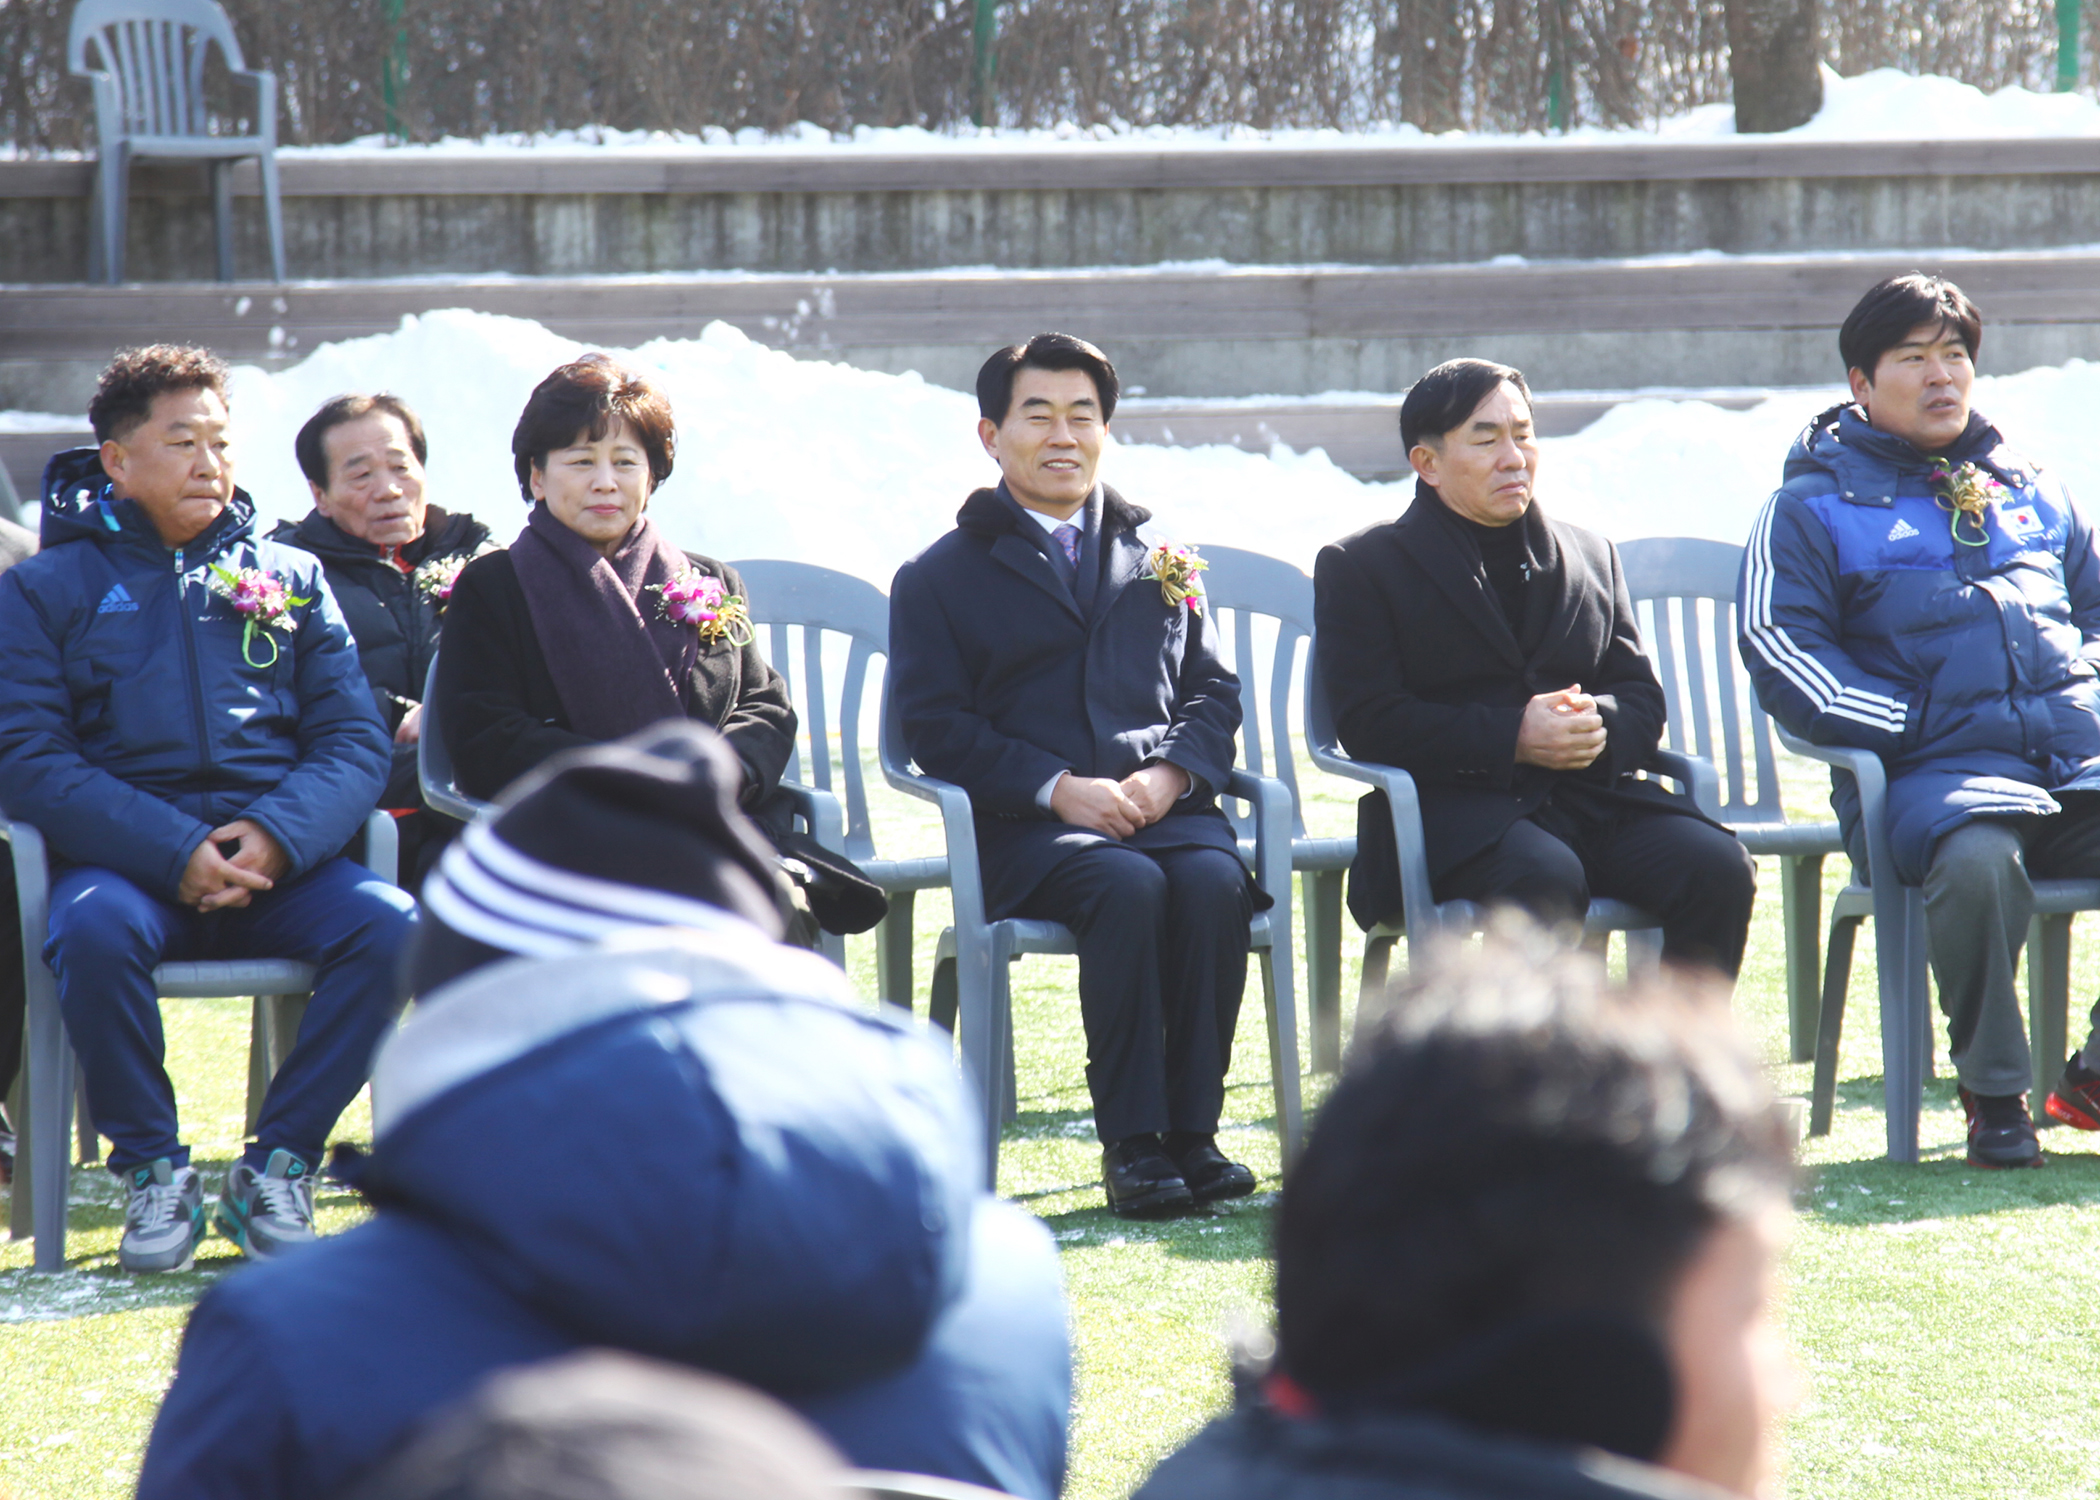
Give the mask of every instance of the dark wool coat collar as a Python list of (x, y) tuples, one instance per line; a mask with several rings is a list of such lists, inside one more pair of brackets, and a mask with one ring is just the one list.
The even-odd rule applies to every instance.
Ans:
[(1433, 488), (1418, 480), (1414, 504), (1395, 523), (1408, 548), (1433, 583), (1449, 598), (1463, 620), (1488, 641), (1512, 669), (1520, 669), (1563, 639), (1575, 623), (1579, 600), (1571, 585), (1563, 551), (1549, 521), (1534, 500), (1516, 524), (1523, 528), (1532, 567), (1523, 622), (1508, 622), (1488, 583), (1477, 542), (1455, 518)]
[(1105, 618), (1119, 594), (1142, 572), (1146, 549), (1136, 537), (1137, 529), (1151, 520), (1151, 511), (1123, 500), (1113, 489), (1103, 485), (1099, 545), (1103, 553), (1101, 578), (1090, 610), (1083, 610), (1063, 578), (1036, 540), (1024, 534), (1022, 528), (1031, 524), (1003, 500), (995, 488), (973, 491), (956, 515), (959, 530), (989, 540), (991, 557), (1056, 600), (1083, 626)]

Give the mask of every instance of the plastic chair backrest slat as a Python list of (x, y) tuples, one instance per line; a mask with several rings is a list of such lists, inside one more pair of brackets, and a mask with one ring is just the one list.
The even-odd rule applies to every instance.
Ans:
[[(1751, 697), (1745, 710), (1746, 685), (1735, 664), (1734, 599), (1743, 548), (1735, 544), (1699, 538), (1642, 538), (1620, 544), (1619, 550), (1629, 593), (1635, 602), (1649, 601), (1657, 627), (1650, 644), (1663, 677), (1671, 721), (1670, 746), (1700, 755), (1717, 765), (1725, 795), (1723, 816), (1735, 823), (1783, 822), (1771, 722)], [(1681, 647), (1690, 704), (1678, 690), (1676, 659)], [(1707, 629), (1700, 628), (1699, 600), (1711, 601), (1712, 621)], [(1713, 708), (1718, 699), (1719, 733), (1715, 732)], [(1750, 775), (1755, 772), (1756, 798), (1750, 798)], [(1745, 766), (1745, 738), (1752, 762)]]
[[(1294, 836), (1304, 836), (1303, 802), (1296, 773), (1289, 718), (1301, 644), (1310, 639), (1313, 622), (1312, 579), (1287, 561), (1235, 548), (1205, 545), (1197, 549), (1210, 566), (1202, 575), (1210, 609), (1233, 614), (1234, 661), (1240, 676), (1243, 718), (1241, 765), (1253, 774), (1272, 776), (1284, 784), (1292, 796)], [(1260, 692), (1253, 626), (1257, 615), (1276, 621), (1276, 642), (1269, 656), (1267, 694)], [(1251, 832), (1251, 820), (1239, 829), (1243, 835)], [(1314, 670), (1308, 654), (1305, 670)]]
[[(809, 735), (812, 763), (808, 781), (827, 792), (843, 784), (846, 819), (846, 854), (857, 861), (874, 857), (866, 781), (861, 764), (861, 725), (873, 658), (888, 657), (888, 600), (881, 590), (861, 578), (814, 565), (786, 560), (758, 559), (731, 563), (744, 580), (751, 617), (763, 630), (769, 658), (786, 679)], [(823, 643), (826, 633), (844, 636), (849, 647), (839, 682), (836, 715), (841, 763), (834, 778), (830, 740), (833, 710), (823, 665)], [(802, 629), (800, 687), (792, 670), (790, 629)], [(801, 781), (799, 739), (789, 776)]]

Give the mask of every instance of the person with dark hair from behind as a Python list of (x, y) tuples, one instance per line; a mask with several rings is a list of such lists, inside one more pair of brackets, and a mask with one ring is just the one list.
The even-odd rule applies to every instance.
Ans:
[[(1766, 711), (1803, 739), (1876, 751), (1886, 768), (1893, 877), (1924, 888), (1926, 940), (1968, 1122), (1968, 1163), (1985, 1168), (2037, 1168), (2045, 1162), (2026, 1100), (2034, 1068), (2016, 974), (2034, 903), (2031, 879), (2100, 876), (2100, 568), (2089, 523), (2060, 482), (2027, 461), (1971, 403), (1982, 318), (1958, 286), (1913, 272), (1878, 283), (1857, 303), (1838, 335), (1853, 399), (1815, 416), (1787, 454), (1783, 483), (1758, 518), (1745, 552), (1738, 592), (1740, 649)], [(2047, 1115), (2083, 1130), (2100, 1130), (2100, 1001), (2090, 1034), (2046, 1099)], [(1832, 772), (1832, 800), (1856, 867), (1869, 869), (1857, 787), (1849, 775)]]
[(821, 1435), (780, 1403), (747, 1386), (696, 1370), (607, 1350), (591, 1350), (495, 1374), (461, 1404), (436, 1418), (407, 1448), (353, 1490), (345, 1500), (844, 1500), (845, 1463)]
[(394, 394), (345, 394), (325, 402), (299, 430), (293, 447), (315, 506), (301, 521), (279, 523), (271, 539), (317, 555), (349, 627), (378, 712), (393, 736), (393, 764), (378, 805), (397, 815), (403, 885), (413, 890), (455, 826), (422, 806), (417, 759), (425, 681), (454, 581), (465, 562), (489, 548), (490, 529), (468, 513), (450, 513), (428, 502), (425, 471), (428, 452), (425, 431), (414, 410)]
[[(1056, 1248), (1038, 1220), (984, 1193), (980, 1130), (952, 1061), (895, 1008), (865, 1008), (838, 969), (815, 954), (781, 945), (786, 897), (769, 843), (737, 807), (743, 768), (712, 730), (673, 719), (629, 739), (556, 755), (448, 847), (424, 888), (425, 917), (404, 981), (422, 1000), (374, 1064), (372, 1155), (339, 1164), (377, 1208), (374, 1219), (300, 1256), (219, 1282), (196, 1307), (143, 1464), (139, 1500), (294, 1500), (341, 1493), (492, 1372), (597, 1345), (713, 1370), (785, 1399), (860, 1467), (925, 1473), (1053, 1500), (1063, 1483), (1071, 1364)], [(528, 1154), (491, 1144), (531, 1137)]]
[(223, 363), (203, 349), (159, 345), (121, 352), (103, 373), (88, 413), (100, 446), (57, 454), (46, 469), (40, 553), (0, 576), (0, 633), (9, 657), (0, 681), (0, 806), (42, 832), (54, 864), (45, 947), (96, 1130), (111, 1141), (108, 1163), (129, 1189), (118, 1264), (141, 1273), (187, 1267), (206, 1228), (204, 1190), (180, 1134), (152, 973), (165, 960), (267, 957), (311, 963), (317, 973), (295, 1044), (268, 1086), (253, 1140), (226, 1175), (211, 1222), (249, 1257), (266, 1258), (313, 1241), (312, 1180), (336, 1119), (364, 1084), (374, 1049), (395, 1016), (393, 973), (416, 912), (412, 898), (342, 855), (375, 804), (387, 765), (387, 738), (317, 560), (257, 536), (255, 502), (234, 484)]
[(1216, 797), (1233, 768), (1240, 713), (1237, 677), (1223, 662), (1192, 552), (1141, 532), (1151, 515), (1095, 479), (1120, 386), (1106, 355), (1084, 340), (1053, 332), (995, 352), (979, 370), (979, 438), (1002, 478), (967, 497), (953, 529), (897, 571), (891, 595), (891, 679), (911, 757), (929, 775), (959, 784), (972, 797), (988, 918), (1033, 917), (1065, 923), (1076, 937), (1087, 1068), (1108, 1204), (1116, 1214), (1153, 1217), (1254, 1191), (1253, 1172), (1221, 1154), (1215, 1139), (1247, 963), (1255, 890)]
[(663, 720), (685, 716), (721, 732), (742, 770), (738, 799), (791, 865), (811, 910), (797, 921), (797, 941), (814, 942), (816, 924), (837, 933), (863, 932), (881, 920), (887, 901), (856, 867), (793, 827), (793, 803), (780, 784), (795, 750), (798, 717), (787, 687), (758, 646), (742, 578), (726, 563), (678, 548), (647, 514), (654, 492), (673, 472), (677, 434), (668, 397), (642, 373), (592, 353), (552, 371), (532, 392), (511, 435), (515, 483), (532, 510), (511, 547), (476, 559), (461, 571), (448, 612), (438, 688), (446, 719), (445, 734), (461, 791), (486, 800), (559, 751), (617, 738)]
[[(1407, 513), (1321, 549), (1315, 567), (1316, 657), (1341, 743), (1353, 758), (1405, 768), (1422, 785), (1421, 823), (1434, 899), (1515, 904), (1546, 923), (1579, 924), (1593, 896), (1621, 898), (1661, 919), (1664, 959), (1738, 972), (1754, 899), (1755, 863), (1734, 836), (1657, 782), (1636, 778), (1657, 750), (1666, 717), (1664, 696), (1643, 648), (1616, 550), (1608, 538), (1548, 517), (1533, 497), (1540, 465), (1527, 382), (1514, 368), (1465, 358), (1435, 367), (1408, 392), (1400, 413), (1401, 440), (1418, 481)], [(1402, 914), (1398, 856), (1386, 795), (1374, 790), (1359, 801), (1357, 856), (1349, 874), (1349, 906), (1366, 930)]]
[(1540, 935), (1499, 931), (1479, 953), (1433, 963), (1408, 981), (1360, 1038), (1284, 1189), (1276, 1231), (1276, 1345), (1272, 1368), (1247, 1372), (1239, 1407), (1161, 1465), (1136, 1500), (1513, 1500), (1623, 1500), (1767, 1493), (1771, 1428), (1797, 1395), (1799, 1376), (1771, 1315), (1777, 1260), (1790, 1218), (1791, 1132), (1721, 997), (1685, 987), (1681, 974), (1648, 991), (1614, 992), (1588, 955), (1554, 953)]

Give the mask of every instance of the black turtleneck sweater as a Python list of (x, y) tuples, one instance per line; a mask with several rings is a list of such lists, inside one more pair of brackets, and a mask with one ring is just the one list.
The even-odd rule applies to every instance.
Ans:
[(1525, 617), (1525, 604), (1530, 557), (1525, 527), (1520, 519), (1504, 526), (1492, 527), (1481, 524), (1459, 514), (1447, 506), (1444, 511), (1452, 523), (1476, 542), (1491, 592), (1499, 604), (1512, 633), (1521, 632)]

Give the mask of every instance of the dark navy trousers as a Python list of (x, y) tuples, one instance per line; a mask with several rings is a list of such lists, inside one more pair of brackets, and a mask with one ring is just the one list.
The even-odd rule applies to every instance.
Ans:
[(313, 964), (317, 979), (293, 1048), (269, 1087), (248, 1159), (259, 1166), (273, 1149), (288, 1149), (318, 1167), (333, 1124), (367, 1079), (372, 1059), (396, 1012), (396, 962), (416, 918), (413, 898), (341, 856), (252, 898), (248, 906), (205, 914), (157, 899), (108, 869), (81, 866), (61, 873), (53, 882), (46, 959), (56, 976), (66, 1029), (84, 1070), (90, 1111), (98, 1131), (112, 1142), (108, 1166), (117, 1173), (165, 1156), (179, 1166), (189, 1159), (179, 1139), (175, 1094), (164, 1067), (165, 1039), (151, 971), (161, 962), (277, 958)]

